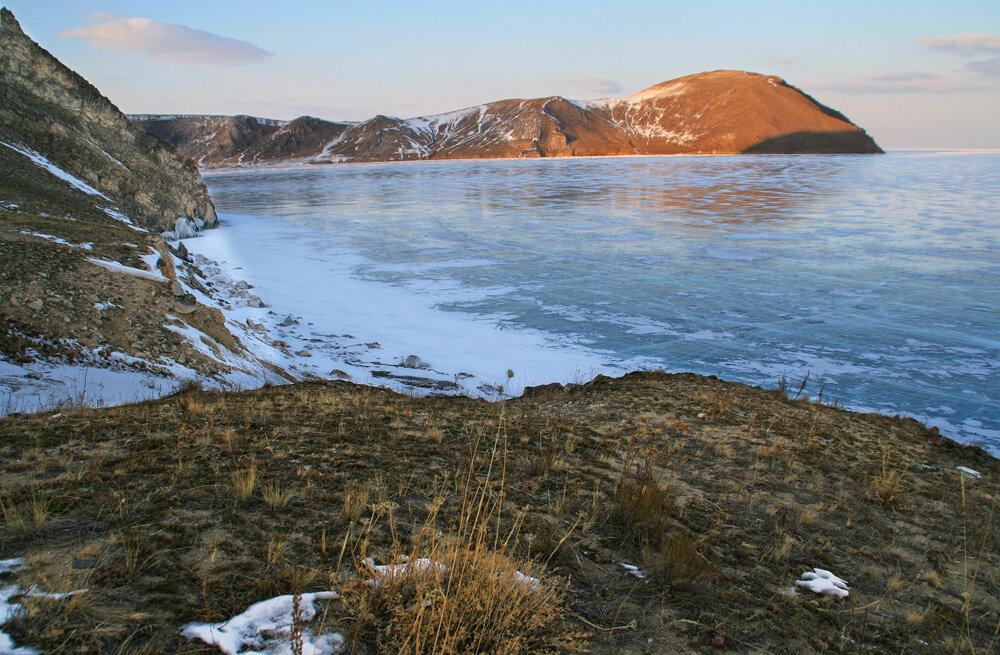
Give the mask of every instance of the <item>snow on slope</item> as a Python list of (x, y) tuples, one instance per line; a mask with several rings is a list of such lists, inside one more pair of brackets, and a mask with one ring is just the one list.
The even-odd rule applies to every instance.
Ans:
[(95, 189), (78, 178), (68, 173), (57, 166), (40, 154), (30, 149), (0, 141), (1, 144), (27, 157), (38, 166), (44, 169), (53, 175), (67, 182), (74, 188), (91, 195), (96, 195), (110, 202), (110, 198)]

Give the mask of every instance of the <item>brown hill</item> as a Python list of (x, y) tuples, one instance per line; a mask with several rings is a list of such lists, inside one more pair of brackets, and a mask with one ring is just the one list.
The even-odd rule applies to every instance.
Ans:
[[(332, 123), (305, 117), (287, 124), (244, 117), (132, 117), (138, 126), (163, 137), (203, 165), (240, 165), (295, 160), (317, 163), (463, 158), (506, 158), (657, 154), (812, 153), (882, 153), (870, 136), (840, 113), (821, 104), (778, 77), (735, 71), (717, 71), (692, 75), (665, 82), (625, 98), (582, 102), (557, 97), (503, 100), (440, 115), (404, 119), (379, 115), (358, 123)], [(311, 121), (300, 137), (283, 139), (279, 148), (273, 142), (303, 120)]]
[(657, 85), (621, 100), (607, 102), (613, 122), (621, 128), (640, 154), (711, 153), (882, 153), (880, 149), (869, 136), (840, 113), (823, 105), (778, 77), (735, 71), (716, 71), (684, 77)]
[(130, 119), (137, 128), (161, 138), (176, 148), (181, 154), (194, 160), (201, 166), (230, 165), (251, 165), (279, 161), (284, 159), (305, 157), (317, 154), (350, 124), (329, 122), (305, 115), (289, 122), (246, 116), (183, 116), (131, 115)]

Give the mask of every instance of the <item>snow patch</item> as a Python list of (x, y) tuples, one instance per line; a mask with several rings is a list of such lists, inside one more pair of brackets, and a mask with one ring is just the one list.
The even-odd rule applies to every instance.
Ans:
[(846, 598), (849, 594), (849, 588), (847, 582), (827, 570), (815, 568), (811, 571), (804, 572), (796, 582), (796, 586), (800, 586), (822, 595), (831, 595), (840, 598)]
[(23, 230), (20, 233), (24, 235), (50, 240), (61, 245), (88, 250), (93, 250), (93, 243), (89, 243), (75, 244), (55, 236), (37, 232), (31, 232)]
[(658, 85), (628, 96), (621, 100), (631, 103), (635, 103), (650, 99), (668, 97), (673, 97), (681, 95), (687, 92), (687, 82), (679, 81), (667, 86)]
[[(88, 589), (76, 590), (64, 593), (43, 592), (33, 586), (25, 590), (20, 585), (2, 585), (0, 589), (0, 627), (18, 616), (25, 610), (17, 603), (10, 602), (14, 596), (26, 596), (54, 600), (66, 598), (81, 593), (85, 593)], [(0, 655), (38, 655), (39, 651), (29, 647), (16, 647), (10, 636), (0, 629)], [(0, 575), (11, 573), (26, 568), (25, 558), (14, 558), (10, 559), (0, 560)]]
[(956, 469), (962, 473), (966, 477), (975, 479), (979, 479), (982, 477), (980, 472), (970, 468), (963, 466), (957, 466)]
[(371, 571), (373, 577), (364, 582), (378, 590), (385, 583), (392, 583), (409, 575), (414, 576), (439, 575), (449, 572), (448, 567), (442, 563), (426, 558), (421, 558), (411, 561), (407, 561), (400, 564), (375, 565), (373, 559), (369, 558), (366, 562)]
[(642, 579), (646, 577), (644, 573), (636, 566), (629, 564), (625, 563), (621, 563), (622, 568), (625, 570), (626, 574)]
[(152, 271), (139, 269), (127, 266), (118, 262), (104, 260), (93, 258), (87, 258), (87, 261), (106, 269), (112, 272), (130, 275), (158, 282), (167, 282), (167, 279), (157, 271)]
[[(207, 644), (216, 646), (227, 655), (283, 655), (291, 653), (290, 638), (295, 612), (295, 595), (283, 595), (253, 604), (244, 612), (224, 622), (211, 624), (203, 623), (190, 623), (181, 627), (181, 635), (190, 639), (199, 639)], [(343, 637), (338, 633), (327, 633), (315, 635), (309, 630), (303, 630), (301, 654), (306, 655), (332, 655), (340, 650), (343, 644)], [(315, 604), (316, 600), (332, 600), (340, 597), (335, 591), (300, 594), (298, 598), (298, 622), (303, 623), (313, 620), (317, 613)]]
[(135, 231), (144, 232), (149, 232), (146, 229), (136, 226), (130, 218), (121, 212), (113, 208), (106, 207), (102, 210), (111, 217), (123, 223)]
[(40, 154), (30, 149), (14, 145), (1, 141), (1, 144), (27, 157), (38, 166), (46, 170), (53, 175), (69, 183), (72, 187), (89, 194), (98, 196), (110, 201), (111, 199), (76, 177), (66, 172), (52, 163), (46, 158)]

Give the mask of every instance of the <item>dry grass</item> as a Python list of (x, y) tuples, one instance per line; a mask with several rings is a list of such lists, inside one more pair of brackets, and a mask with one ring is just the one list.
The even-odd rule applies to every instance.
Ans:
[(261, 484), (261, 496), (267, 505), (273, 509), (281, 509), (285, 507), (298, 495), (298, 491), (290, 486), (284, 486), (277, 480)]
[[(220, 622), (273, 595), (336, 589), (349, 597), (323, 606), (325, 629), (347, 635), (345, 653), (590, 650), (598, 655), (651, 652), (885, 653), (988, 654), (1000, 605), (1000, 531), (992, 511), (1000, 483), (1000, 465), (981, 452), (947, 443), (912, 420), (851, 413), (765, 391), (691, 375), (644, 374), (593, 384), (591, 388), (493, 404), (464, 398), (413, 398), (345, 383), (308, 383), (233, 394), (199, 391), (127, 407), (0, 419), (0, 475), (4, 516), (0, 524), (1, 556), (28, 558), (30, 568), (3, 581), (58, 591), (89, 588), (66, 605), (38, 600), (30, 616), (3, 626), (17, 644), (53, 653), (168, 652), (195, 655), (212, 649), (181, 637), (176, 627), (190, 621)], [(447, 575), (366, 585), (369, 556), (389, 565), (404, 562), (428, 558), (448, 566)], [(800, 573), (813, 567), (829, 569), (852, 585), (848, 600), (786, 593)], [(529, 594), (513, 581), (515, 570), (541, 579), (541, 589)], [(953, 471), (957, 464), (976, 468), (983, 478), (966, 480)], [(636, 563), (648, 577), (632, 577), (620, 565)], [(256, 485), (243, 503), (239, 499), (256, 470)], [(886, 501), (871, 487), (885, 477)]]
[(347, 489), (344, 495), (341, 511), (341, 516), (351, 524), (357, 523), (365, 509), (368, 507), (368, 503), (371, 493), (371, 488), (366, 485), (364, 486), (353, 486)]
[(870, 496), (886, 507), (890, 506), (898, 502), (904, 493), (903, 485), (905, 472), (905, 468), (892, 465), (890, 453), (886, 452), (882, 457), (881, 469), (872, 478), (870, 484)]
[(231, 475), (232, 485), (236, 498), (241, 502), (246, 502), (252, 497), (257, 485), (258, 476), (256, 468), (252, 467), (248, 469), (234, 471)]
[[(564, 586), (560, 581), (544, 579), (544, 568), (514, 554), (519, 521), (508, 530), (501, 530), (502, 490), (492, 481), (499, 448), (496, 443), (487, 464), (485, 477), (477, 479), (470, 468), (463, 487), (459, 526), (443, 533), (435, 529), (442, 501), (431, 503), (427, 519), (404, 555), (402, 542), (394, 538), (389, 549), (388, 568), (375, 567), (372, 559), (360, 558), (356, 568), (359, 578), (347, 587), (344, 598), (353, 615), (353, 642), (366, 645), (374, 651), (407, 655), (454, 655), (470, 653), (499, 654), (582, 652), (586, 635), (569, 626)], [(505, 462), (497, 467), (506, 470)]]
[(678, 531), (663, 538), (657, 546), (645, 546), (642, 550), (642, 559), (645, 572), (653, 579), (671, 586), (682, 588), (707, 579), (715, 574), (716, 566), (703, 554), (704, 544), (683, 530)]
[(17, 502), (10, 497), (0, 499), (0, 510), (4, 517), (4, 521), (8, 530), (24, 534), (33, 534), (43, 531), (49, 524), (51, 517), (49, 499), (33, 488), (29, 497)]
[(631, 455), (622, 468), (615, 490), (613, 509), (613, 515), (630, 533), (642, 543), (657, 542), (666, 528), (676, 500), (668, 485), (664, 485), (657, 479), (652, 464), (653, 454), (650, 450), (642, 457)]

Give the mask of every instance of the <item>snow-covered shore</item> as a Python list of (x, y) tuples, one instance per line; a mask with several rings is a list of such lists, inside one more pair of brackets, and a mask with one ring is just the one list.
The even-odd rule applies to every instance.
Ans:
[[(331, 256), (322, 239), (309, 239), (306, 228), (245, 215), (223, 215), (221, 227), (180, 240), (191, 255), (189, 261), (173, 258), (180, 278), (196, 279), (209, 293), (187, 286), (201, 304), (222, 311), (228, 327), (257, 362), (205, 346), (206, 336), (193, 328), (173, 328), (204, 354), (235, 370), (209, 379), (184, 366), (167, 360), (144, 361), (118, 353), (96, 353), (74, 362), (38, 360), (22, 364), (0, 359), (0, 414), (49, 410), (72, 405), (107, 406), (139, 401), (167, 395), (191, 380), (207, 388), (248, 389), (283, 380), (261, 362), (286, 371), (291, 379), (342, 379), (414, 393), (457, 393), (493, 399), (518, 395), (528, 386), (557, 382), (582, 382), (599, 374), (614, 375), (626, 372), (584, 348), (536, 331), (503, 329), (498, 320), (445, 311), (434, 306), (442, 290), (426, 291), (357, 278), (353, 271), (363, 262), (361, 256)], [(470, 291), (455, 289), (446, 290), (454, 299), (468, 298)]]

